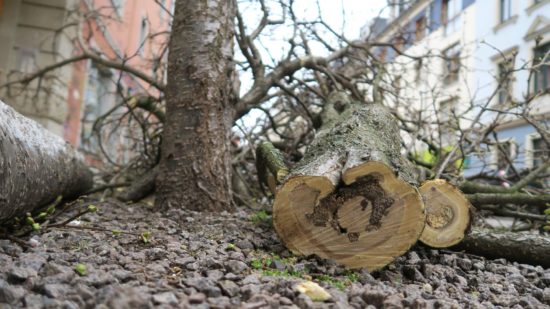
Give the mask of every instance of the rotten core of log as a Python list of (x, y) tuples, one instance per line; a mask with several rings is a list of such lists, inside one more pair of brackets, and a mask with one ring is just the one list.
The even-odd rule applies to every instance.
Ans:
[(332, 259), (350, 268), (365, 267), (371, 271), (383, 267), (408, 250), (419, 238), (425, 223), (424, 205), (418, 191), (414, 167), (400, 154), (401, 140), (397, 124), (390, 112), (380, 104), (366, 104), (351, 101), (343, 94), (334, 94), (329, 99), (322, 114), (323, 124), (302, 160), (295, 167), (277, 191), (274, 204), (274, 226), (284, 244), (296, 254), (316, 254), (324, 258)]
[(93, 184), (91, 171), (86, 167), (78, 154), (70, 145), (35, 122), (21, 115), (0, 100), (0, 222), (29, 212), (52, 201), (61, 195), (65, 198), (74, 197), (91, 189)]

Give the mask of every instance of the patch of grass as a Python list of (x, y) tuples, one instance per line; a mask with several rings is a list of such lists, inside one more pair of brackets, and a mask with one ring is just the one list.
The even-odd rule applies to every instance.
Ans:
[(267, 223), (271, 223), (271, 217), (267, 211), (265, 210), (261, 210), (259, 211), (250, 217), (250, 220), (255, 224)]
[(351, 284), (359, 281), (359, 274), (353, 271), (347, 271), (344, 277), (340, 279), (341, 278), (337, 278), (326, 275), (320, 275), (315, 277), (315, 280), (326, 283), (332, 286), (341, 290), (343, 290), (347, 287), (351, 285)]
[(341, 290), (343, 290), (351, 283), (348, 283), (342, 280), (326, 275), (320, 275), (316, 277), (315, 280), (326, 283), (332, 286)]
[(280, 277), (289, 278), (293, 277), (296, 278), (302, 278), (304, 274), (303, 272), (293, 272), (286, 270), (269, 269), (265, 269), (261, 272), (263, 276)]
[(276, 261), (280, 262), (285, 265), (292, 265), (296, 262), (296, 258), (294, 257), (282, 258), (279, 256), (274, 254), (272, 255), (266, 254), (261, 254), (261, 252), (259, 257), (254, 259), (250, 262), (250, 264), (252, 268), (257, 270), (269, 268), (274, 261)]
[(230, 243), (226, 246), (225, 250), (228, 251), (235, 251), (236, 249), (236, 245), (232, 243)]
[(347, 280), (348, 280), (352, 283), (358, 282), (359, 280), (359, 276), (356, 272), (352, 271), (348, 271), (347, 273), (346, 271), (346, 276)]
[(264, 264), (263, 265), (263, 260), (261, 259), (255, 259), (251, 261), (251, 267), (254, 269), (258, 270), (263, 268)]

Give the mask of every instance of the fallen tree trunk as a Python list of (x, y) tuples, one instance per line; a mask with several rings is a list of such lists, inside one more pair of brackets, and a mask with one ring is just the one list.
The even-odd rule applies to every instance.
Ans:
[(0, 222), (29, 212), (52, 201), (61, 195), (66, 198), (74, 197), (81, 193), (88, 191), (92, 186), (92, 174), (79, 157), (77, 153), (70, 145), (35, 122), (21, 115), (1, 101), (0, 103)]
[(471, 230), (460, 244), (452, 248), (454, 250), (463, 250), (470, 253), (490, 258), (504, 258), (510, 261), (514, 261), (534, 265), (540, 265), (546, 268), (550, 267), (550, 240), (549, 238), (536, 235), (517, 232), (491, 232), (483, 230)]
[[(323, 125), (301, 161), (291, 171), (277, 191), (273, 211), (274, 226), (283, 243), (294, 253), (303, 255), (316, 254), (324, 258), (332, 259), (350, 268), (367, 267), (370, 271), (383, 267), (408, 250), (420, 238), (425, 222), (425, 212), (421, 196), (416, 188), (417, 182), (414, 167), (400, 154), (401, 140), (398, 127), (391, 113), (383, 105), (352, 102), (344, 94), (333, 94), (326, 104), (322, 115)], [(259, 175), (269, 170), (277, 180), (279, 171), (286, 172), (277, 164), (269, 163), (274, 156), (266, 156), (268, 165), (259, 166)]]

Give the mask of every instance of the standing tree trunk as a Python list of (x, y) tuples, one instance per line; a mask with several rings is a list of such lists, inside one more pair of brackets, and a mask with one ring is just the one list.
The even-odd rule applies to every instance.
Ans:
[(233, 50), (234, 20), (236, 13), (236, 2), (232, 0), (208, 0), (204, 1), (180, 0), (176, 2), (168, 63), (168, 80), (166, 92), (166, 116), (161, 153), (160, 173), (157, 179), (157, 204), (158, 208), (175, 207), (183, 207), (188, 209), (217, 211), (231, 208), (231, 184), (230, 135), (234, 113), (232, 79), (234, 75)]
[(35, 122), (19, 114), (0, 100), (0, 223), (15, 216), (20, 216), (50, 202), (59, 196), (68, 197), (74, 197), (81, 193), (88, 191), (93, 185), (92, 174), (79, 157), (73, 147)]

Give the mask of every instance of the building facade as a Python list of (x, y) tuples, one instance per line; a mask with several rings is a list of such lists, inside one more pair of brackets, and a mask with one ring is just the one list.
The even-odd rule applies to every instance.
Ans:
[[(385, 65), (386, 74), (392, 77), (393, 95), (385, 98), (388, 105), (393, 105), (412, 119), (422, 119), (420, 135), (437, 129), (436, 140), (440, 146), (452, 148), (457, 142), (459, 132), (464, 134), (483, 126), (496, 125), (495, 133), (487, 137), (487, 145), (477, 147), (465, 162), (464, 175), (506, 173), (513, 169), (520, 170), (534, 168), (549, 154), (547, 145), (542, 141), (538, 132), (521, 114), (538, 122), (549, 133), (550, 102), (550, 0), (418, 0), (414, 1), (394, 1), (392, 14), (383, 30), (379, 30), (369, 38), (376, 42), (392, 43), (393, 47), (384, 46), (375, 48), (376, 55)], [(425, 151), (422, 145), (412, 144), (417, 152)]]
[[(0, 80), (0, 98), (23, 114), (38, 121), (47, 129), (63, 137), (70, 143), (91, 154), (98, 153), (97, 142), (92, 131), (93, 122), (129, 96), (141, 93), (159, 96), (158, 90), (130, 74), (101, 65), (89, 59), (66, 64), (44, 74), (28, 83), (10, 83), (24, 78), (82, 53), (82, 46), (105, 59), (125, 64), (161, 82), (165, 80), (165, 67), (162, 62), (166, 60), (166, 52), (174, 0), (145, 0), (135, 1), (113, 0), (0, 0)], [(108, 151), (116, 153), (124, 142), (125, 134), (114, 134), (107, 139)]]

